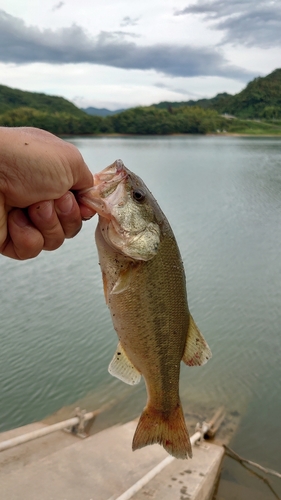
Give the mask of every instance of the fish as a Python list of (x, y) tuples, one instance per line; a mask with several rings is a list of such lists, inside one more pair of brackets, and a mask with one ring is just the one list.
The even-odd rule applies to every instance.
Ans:
[(141, 179), (127, 168), (120, 159), (112, 164), (94, 176), (94, 187), (78, 193), (79, 202), (96, 211), (99, 217), (95, 235), (102, 275), (105, 300), (110, 310), (113, 324), (118, 336), (118, 345), (108, 369), (110, 374), (131, 385), (139, 383), (143, 375), (147, 392), (147, 403), (139, 419), (133, 439), (132, 446), (133, 450), (155, 443), (162, 445), (167, 452), (178, 459), (192, 458), (192, 449), (179, 394), (180, 361), (189, 366), (197, 366), (205, 364), (212, 355), (209, 347), (192, 318), (188, 308), (185, 273), (181, 256), (174, 234), (168, 221), (152, 194)]

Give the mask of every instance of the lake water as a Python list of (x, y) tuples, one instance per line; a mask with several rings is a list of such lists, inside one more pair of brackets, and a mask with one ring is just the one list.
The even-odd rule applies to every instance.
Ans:
[[(242, 419), (230, 445), (241, 455), (272, 469), (280, 470), (281, 416), (280, 378), (281, 310), (281, 140), (273, 138), (187, 137), (134, 138), (74, 138), (68, 139), (78, 147), (93, 172), (98, 171), (120, 157), (131, 170), (142, 177), (155, 196), (173, 227), (185, 263), (190, 310), (212, 349), (213, 358), (206, 366), (197, 368), (182, 367), (180, 391), (185, 411), (224, 405), (229, 412), (239, 412)], [(107, 367), (115, 350), (117, 339), (104, 301), (94, 235), (96, 220), (86, 222), (78, 237), (68, 241), (57, 251), (43, 254), (33, 261), (17, 262), (0, 257), (1, 286), (0, 411), (0, 431), (40, 420), (66, 406), (73, 406), (82, 401), (90, 411), (113, 399), (117, 402), (107, 418), (106, 424), (133, 419), (141, 412), (146, 400), (144, 384), (131, 388), (108, 374)], [(240, 470), (229, 460), (225, 460), (223, 477), (234, 482), (242, 482), (254, 491), (264, 491), (264, 499), (273, 497), (263, 484)], [(272, 482), (280, 492), (280, 483)]]

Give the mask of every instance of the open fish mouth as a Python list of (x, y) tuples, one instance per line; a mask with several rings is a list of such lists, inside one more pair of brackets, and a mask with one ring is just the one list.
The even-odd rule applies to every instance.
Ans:
[(125, 166), (121, 159), (117, 159), (114, 163), (103, 170), (101, 172), (94, 175), (94, 187), (103, 185), (105, 188), (107, 184), (115, 183), (119, 183), (122, 180), (127, 177), (127, 174)]
[(77, 195), (79, 201), (89, 208), (94, 209), (98, 214), (109, 218), (109, 211), (108, 202), (110, 196), (110, 205), (114, 204), (120, 195), (121, 188), (123, 191), (123, 185), (128, 177), (128, 172), (122, 160), (117, 160), (112, 164), (100, 172), (94, 175), (94, 186), (88, 189), (79, 191)]

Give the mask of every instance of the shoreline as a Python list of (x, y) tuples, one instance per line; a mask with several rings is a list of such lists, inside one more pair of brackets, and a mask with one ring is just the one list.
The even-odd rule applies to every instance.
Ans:
[(263, 137), (268, 138), (272, 137), (275, 138), (281, 138), (281, 130), (279, 134), (258, 134), (236, 133), (221, 133), (193, 134), (188, 133), (184, 134), (183, 133), (165, 134), (128, 134), (114, 133), (90, 134), (59, 134), (59, 137), (63, 138), (68, 137), (72, 137), (105, 138), (119, 138), (121, 137), (128, 138), (132, 137), (137, 138), (145, 137), (154, 138), (177, 137), (255, 137), (259, 138)]

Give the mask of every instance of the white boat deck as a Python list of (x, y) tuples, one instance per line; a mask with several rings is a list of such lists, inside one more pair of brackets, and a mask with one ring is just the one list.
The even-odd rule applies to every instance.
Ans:
[[(0, 453), (0, 499), (6, 500), (114, 500), (120, 497), (125, 499), (124, 493), (168, 456), (164, 449), (157, 445), (149, 446), (135, 452), (131, 452), (131, 444), (136, 424), (136, 420), (123, 425), (115, 426), (82, 440), (61, 431), (37, 440)], [(205, 442), (199, 446), (194, 446), (194, 458), (190, 460), (174, 460), (130, 498), (134, 500), (150, 499), (159, 500), (210, 500), (224, 452), (221, 446)], [(23, 433), (23, 429), (16, 429), (0, 435), (0, 441), (10, 438), (16, 434)], [(32, 424), (34, 428), (40, 424)]]

